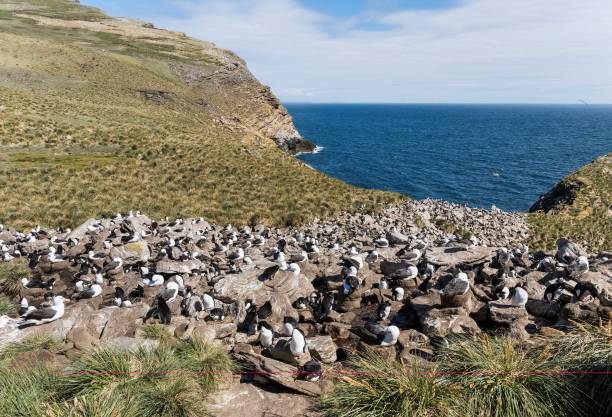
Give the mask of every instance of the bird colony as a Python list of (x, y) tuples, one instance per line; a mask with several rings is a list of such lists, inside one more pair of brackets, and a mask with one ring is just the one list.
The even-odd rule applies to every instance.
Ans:
[[(334, 221), (316, 222), (296, 229), (275, 229), (259, 225), (251, 227), (217, 226), (200, 219), (153, 220), (140, 213), (119, 214), (113, 219), (90, 220), (73, 230), (37, 228), (24, 233), (2, 228), (0, 238), (2, 262), (27, 262), (31, 273), (21, 279), (19, 318), (1, 318), (0, 346), (19, 340), (36, 330), (62, 338), (70, 349), (86, 349), (98, 346), (137, 347), (152, 342), (144, 337), (143, 327), (156, 323), (166, 326), (175, 337), (198, 336), (227, 348), (234, 356), (257, 370), (290, 372), (295, 378), (269, 376), (287, 387), (306, 394), (316, 394), (327, 370), (341, 368), (343, 360), (361, 349), (377, 349), (390, 357), (430, 359), (435, 349), (457, 335), (471, 335), (486, 331), (502, 332), (522, 340), (543, 332), (564, 332), (571, 320), (596, 321), (612, 312), (612, 253), (589, 254), (572, 242), (560, 239), (554, 252), (530, 252), (525, 243), (526, 229), (503, 222), (517, 220), (500, 212), (482, 210), (459, 215), (477, 231), (462, 238), (440, 230), (428, 222), (416, 227), (411, 220), (415, 202), (409, 214), (406, 207), (391, 207), (378, 216), (344, 214)], [(487, 219), (482, 229), (475, 228), (479, 216)]]

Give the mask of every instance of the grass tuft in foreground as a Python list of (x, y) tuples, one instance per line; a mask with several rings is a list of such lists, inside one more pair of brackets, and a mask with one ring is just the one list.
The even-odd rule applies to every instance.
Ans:
[[(178, 341), (175, 345), (162, 344), (153, 348), (142, 348), (135, 351), (122, 351), (111, 349), (102, 349), (79, 357), (66, 369), (55, 371), (43, 369), (30, 369), (17, 373), (0, 365), (0, 414), (9, 416), (82, 417), (194, 417), (206, 415), (205, 398), (217, 388), (220, 382), (230, 374), (234, 366), (227, 352), (219, 348), (210, 346), (200, 340)], [(211, 369), (219, 373), (202, 377), (196, 373)]]
[(433, 373), (439, 368), (435, 366), (425, 366), (421, 363), (412, 363), (390, 362), (372, 350), (353, 359), (350, 364), (351, 375), (340, 377), (333, 393), (323, 398), (321, 405), (327, 417), (349, 417), (406, 416), (410, 417), (448, 415), (452, 409), (450, 401), (450, 386)]
[(549, 373), (563, 370), (552, 361), (552, 357), (546, 349), (534, 349), (510, 338), (495, 338), (487, 336), (481, 336), (476, 338), (463, 340), (452, 344), (440, 356), (439, 361), (446, 372), (458, 372), (450, 378), (450, 383), (460, 391), (461, 403), (468, 415), (476, 417), (557, 417), (570, 410), (576, 416), (580, 415), (579, 398), (580, 394), (574, 382), (574, 377), (569, 375), (553, 375)]
[(570, 417), (581, 416), (602, 417), (612, 415), (611, 376), (607, 375), (569, 375), (562, 372), (575, 371), (610, 371), (612, 367), (612, 329), (609, 324), (598, 326), (577, 325), (576, 331), (564, 337), (538, 339), (525, 343), (509, 338), (485, 336), (455, 340), (450, 346), (437, 352), (434, 363), (405, 363), (389, 361), (371, 350), (352, 360), (349, 370), (356, 373), (339, 377), (332, 393), (324, 397), (320, 404), (323, 414), (328, 417), (372, 417), (377, 416), (400, 417), (410, 416), (505, 417)]
[(169, 342), (173, 337), (173, 336), (169, 329), (165, 325), (159, 324), (147, 324), (142, 327), (143, 337), (147, 339), (157, 340), (163, 343)]
[(21, 353), (32, 352), (42, 350), (46, 350), (53, 353), (58, 352), (62, 346), (62, 342), (48, 335), (36, 335), (8, 345), (0, 351), (0, 366), (14, 358)]

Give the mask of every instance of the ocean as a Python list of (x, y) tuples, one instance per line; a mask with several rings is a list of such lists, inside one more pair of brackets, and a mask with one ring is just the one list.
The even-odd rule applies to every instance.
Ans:
[(419, 199), (431, 197), (488, 208), (494, 205), (504, 210), (525, 211), (558, 181), (598, 156), (612, 151), (612, 105), (459, 105), (307, 104), (291, 103), (286, 105), (300, 133), (320, 147), (316, 153), (303, 154), (298, 157), (312, 167), (356, 186), (394, 191)]

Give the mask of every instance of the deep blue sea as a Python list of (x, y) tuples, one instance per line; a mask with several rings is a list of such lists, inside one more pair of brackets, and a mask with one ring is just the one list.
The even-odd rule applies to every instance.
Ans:
[(565, 176), (598, 156), (612, 151), (612, 106), (579, 105), (453, 105), (287, 104), (299, 133), (323, 148), (319, 153), (299, 155), (301, 159), (312, 167), (357, 186), (396, 191), (418, 199), (432, 197), (482, 207), (494, 205), (505, 210), (525, 211), (544, 193)]

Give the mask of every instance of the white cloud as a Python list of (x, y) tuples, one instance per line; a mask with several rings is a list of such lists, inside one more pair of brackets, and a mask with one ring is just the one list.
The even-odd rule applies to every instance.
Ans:
[(193, 0), (179, 3), (188, 11), (188, 17), (181, 19), (156, 18), (157, 23), (215, 43), (221, 47), (233, 50), (245, 59), (253, 73), (286, 101), (297, 100), (348, 102), (576, 102), (581, 99), (591, 102), (612, 102), (612, 0), (512, 0), (464, 0), (454, 8), (369, 14), (368, 20), (391, 29), (371, 31), (358, 30), (359, 19), (339, 21), (304, 8), (296, 0)]

